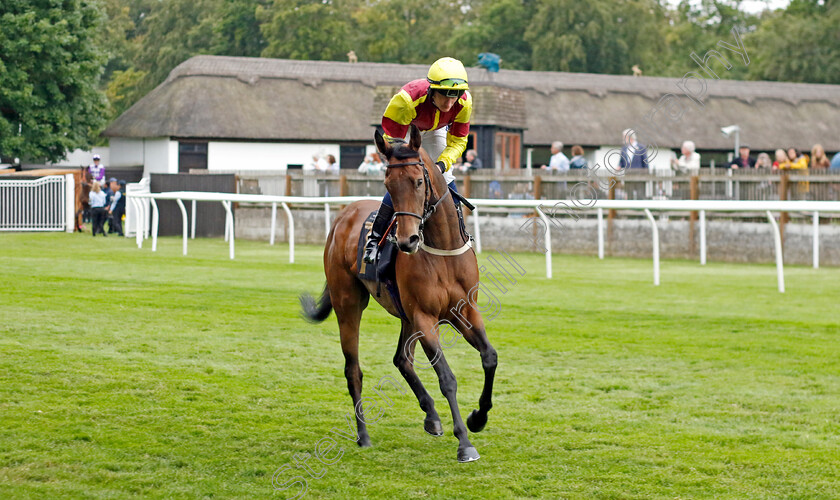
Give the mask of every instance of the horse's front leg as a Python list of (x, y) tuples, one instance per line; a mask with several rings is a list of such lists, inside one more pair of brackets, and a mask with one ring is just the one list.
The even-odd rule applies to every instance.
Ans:
[(423, 315), (415, 319), (414, 325), (422, 334), (419, 338), (420, 343), (438, 375), (441, 391), (448, 401), (453, 419), (454, 435), (459, 441), (457, 457), (459, 462), (469, 462), (478, 460), (480, 456), (469, 440), (467, 429), (461, 417), (458, 406), (456, 394), (457, 390), (457, 381), (451, 369), (446, 361), (442, 351), (436, 326), (435, 317), (428, 315)]
[(486, 425), (489, 411), (492, 407), (492, 395), (495, 373), (497, 365), (497, 353), (488, 340), (481, 316), (476, 312), (469, 320), (472, 328), (467, 329), (463, 335), (470, 345), (479, 351), (485, 376), (484, 386), (479, 401), (479, 408), (471, 412), (467, 419), (467, 426), (471, 432), (481, 432)]
[(411, 337), (412, 333), (410, 324), (403, 320), (397, 348), (393, 361), (400, 372), (416, 396), (421, 409), (427, 414), (424, 423), (424, 430), (434, 436), (443, 436), (441, 421), (435, 408), (434, 401), (420, 380), (414, 369), (414, 354), (416, 339)]

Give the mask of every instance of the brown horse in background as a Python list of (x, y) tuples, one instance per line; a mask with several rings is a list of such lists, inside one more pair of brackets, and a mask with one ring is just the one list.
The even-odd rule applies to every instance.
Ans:
[[(324, 254), (324, 264), (327, 283), (318, 303), (308, 295), (300, 296), (305, 318), (315, 322), (325, 321), (332, 309), (336, 311), (345, 363), (345, 374), (356, 413), (359, 446), (371, 446), (362, 407), (362, 373), (359, 363), (359, 328), (362, 314), (372, 295), (388, 312), (403, 321), (393, 362), (417, 397), (421, 409), (425, 412), (424, 430), (435, 436), (443, 435), (442, 427), (432, 399), (414, 370), (414, 348), (418, 340), (437, 373), (441, 391), (448, 401), (452, 415), (455, 436), (459, 441), (457, 457), (460, 462), (479, 460), (479, 454), (470, 442), (456, 399), (457, 382), (442, 352), (440, 324), (451, 325), (480, 353), (485, 379), (478, 410), (474, 410), (467, 419), (467, 425), (473, 433), (484, 429), (492, 404), (491, 399), (497, 356), (486, 335), (482, 316), (474, 305), (479, 276), (476, 257), (462, 233), (456, 208), (449, 196), (447, 184), (435, 163), (421, 147), (420, 132), (412, 125), (409, 143), (387, 144), (379, 132), (375, 134), (376, 147), (388, 159), (384, 185), (392, 197), (395, 212), (391, 225), (396, 224), (396, 242), (400, 251), (396, 257), (396, 278), (405, 318), (386, 292), (377, 298), (377, 283), (358, 278), (357, 257), (360, 230), (368, 215), (377, 208), (377, 202), (353, 202), (339, 213), (329, 233)], [(456, 341), (455, 337), (442, 345), (447, 347)]]
[(92, 177), (87, 167), (82, 167), (79, 173), (74, 175), (76, 183), (75, 190), (75, 232), (81, 232), (83, 228), (84, 215), (85, 211), (90, 209), (90, 202), (89, 195), (92, 185)]

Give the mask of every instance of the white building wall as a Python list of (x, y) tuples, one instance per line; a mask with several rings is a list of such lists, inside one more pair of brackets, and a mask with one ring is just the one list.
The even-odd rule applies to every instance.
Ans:
[(79, 149), (67, 153), (64, 159), (58, 162), (54, 163), (47, 162), (45, 165), (57, 167), (72, 167), (87, 166), (93, 163), (93, 155), (98, 154), (101, 158), (101, 163), (107, 167), (111, 165), (110, 158), (110, 152), (109, 147), (94, 147), (91, 151)]
[(159, 139), (146, 139), (143, 141), (144, 171), (143, 176), (147, 177), (152, 173), (178, 173), (178, 143), (167, 138), (161, 138)]
[(259, 143), (240, 142), (208, 142), (208, 170), (213, 171), (250, 170), (285, 170), (289, 164), (306, 165), (312, 162), (313, 155), (325, 155), (332, 154), (340, 163), (340, 147), (336, 144)]
[(106, 162), (106, 166), (113, 166), (117, 167), (143, 165), (144, 163), (144, 139), (116, 138), (111, 138), (109, 142), (111, 153), (111, 162)]

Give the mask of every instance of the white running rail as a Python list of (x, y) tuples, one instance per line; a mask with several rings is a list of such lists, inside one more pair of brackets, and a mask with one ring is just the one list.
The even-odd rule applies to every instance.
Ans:
[[(785, 292), (781, 240), (778, 227), (773, 216), (773, 212), (804, 212), (812, 214), (815, 220), (813, 227), (814, 268), (819, 266), (819, 213), (840, 213), (840, 202), (820, 201), (745, 201), (711, 200), (517, 200), (471, 199), (471, 203), (477, 207), (473, 214), (475, 244), (476, 252), (481, 253), (481, 240), (479, 220), (479, 207), (525, 208), (536, 210), (544, 227), (546, 266), (546, 278), (552, 278), (551, 229), (551, 217), (560, 206), (582, 211), (598, 211), (598, 256), (604, 258), (604, 219), (602, 211), (608, 209), (643, 211), (652, 225), (654, 268), (654, 284), (659, 285), (659, 238), (653, 211), (683, 212), (696, 211), (700, 212), (700, 254), (701, 264), (705, 264), (706, 253), (705, 212), (753, 212), (768, 216), (773, 233), (777, 268), (777, 283), (780, 292)], [(183, 255), (187, 254), (188, 223), (182, 201), (217, 201), (223, 203), (226, 211), (226, 233), (228, 237), (230, 258), (234, 259), (234, 218), (230, 208), (232, 203), (270, 203), (272, 207), (271, 243), (274, 243), (274, 225), (276, 218), (276, 205), (280, 204), (286, 213), (289, 229), (290, 263), (294, 263), (294, 220), (287, 204), (325, 205), (325, 217), (329, 216), (329, 205), (346, 205), (355, 201), (365, 200), (380, 201), (380, 197), (307, 197), (195, 192), (184, 191), (160, 193), (128, 193), (128, 199), (149, 200), (152, 208), (151, 234), (153, 239), (152, 250), (156, 251), (159, 214), (155, 200), (177, 200), (181, 208), (183, 227)], [(138, 247), (142, 246), (142, 231), (138, 231)]]

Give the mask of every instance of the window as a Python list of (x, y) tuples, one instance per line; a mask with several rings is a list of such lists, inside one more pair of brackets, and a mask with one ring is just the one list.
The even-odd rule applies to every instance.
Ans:
[(202, 169), (206, 170), (208, 166), (207, 156), (208, 146), (207, 142), (179, 142), (179, 160), (178, 169), (179, 173), (189, 173), (191, 169)]

